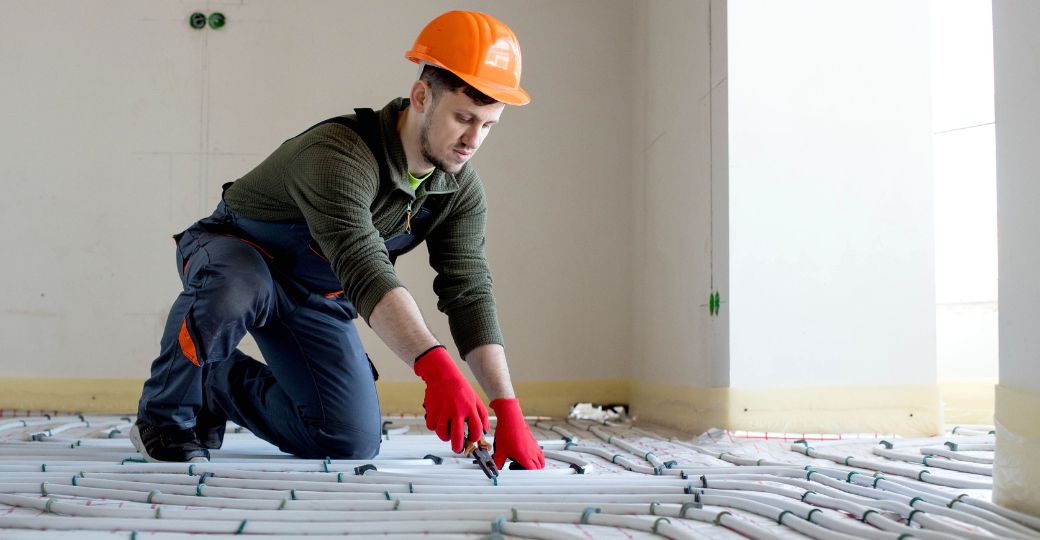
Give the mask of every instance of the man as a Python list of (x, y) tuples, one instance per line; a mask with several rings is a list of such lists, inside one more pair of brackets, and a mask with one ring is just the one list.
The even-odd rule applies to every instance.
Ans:
[[(221, 444), (227, 418), (296, 457), (366, 459), (377, 455), (381, 438), (380, 413), (374, 380), (379, 377), (364, 351), (352, 319), (361, 314), (381, 339), (425, 381), (426, 424), (457, 453), (491, 429), (487, 411), (446, 350), (428, 329), (412, 297), (394, 272), (393, 261), (425, 240), (428, 245), (439, 309), (447, 314), (454, 340), (497, 414), (494, 460), (501, 469), (507, 457), (528, 470), (544, 467), (544, 457), (525, 422), (510, 381), (484, 252), (486, 203), (481, 183), (468, 162), (508, 105), (523, 105), (531, 100), (520, 87), (521, 57), (516, 37), (506, 25), (483, 13), (453, 11), (437, 17), (424, 28), (405, 57), (424, 66), (407, 99), (395, 99), (378, 112), (357, 108), (356, 114), (327, 120), (286, 141), (250, 173), (227, 186), (216, 212), (176, 236), (178, 268), (184, 289), (171, 309), (157, 358), (145, 384), (131, 438), (136, 448), (150, 461), (204, 461)], [(247, 331), (253, 335), (268, 365), (258, 362), (235, 348)]]

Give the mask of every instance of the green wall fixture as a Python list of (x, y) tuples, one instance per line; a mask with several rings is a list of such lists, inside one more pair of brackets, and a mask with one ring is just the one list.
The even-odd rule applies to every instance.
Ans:
[(219, 12), (215, 12), (209, 15), (209, 23), (210, 27), (216, 30), (222, 28), (226, 24), (226, 20), (225, 15)]
[(189, 23), (191, 27), (197, 30), (201, 30), (206, 26), (206, 22), (207, 18), (203, 13), (197, 12), (193, 12), (189, 17)]
[(718, 291), (714, 291), (709, 293), (709, 313), (712, 317), (718, 315), (721, 303), (720, 295)]

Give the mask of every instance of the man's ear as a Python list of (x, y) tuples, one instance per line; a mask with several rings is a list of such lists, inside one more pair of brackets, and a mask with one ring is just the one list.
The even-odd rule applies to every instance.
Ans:
[(432, 90), (427, 82), (420, 80), (416, 80), (413, 84), (409, 95), (411, 108), (418, 113), (425, 113), (432, 104)]

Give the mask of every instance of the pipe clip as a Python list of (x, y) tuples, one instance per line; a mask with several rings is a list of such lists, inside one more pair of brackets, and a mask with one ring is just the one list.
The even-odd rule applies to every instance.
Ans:
[(697, 509), (702, 509), (703, 505), (699, 503), (693, 502), (687, 502), (683, 503), (679, 511), (679, 517), (685, 519), (686, 519), (686, 513), (690, 508)]
[(364, 464), (366, 465), (359, 466), (354, 468), (355, 475), (361, 476), (365, 475), (366, 472), (370, 470), (378, 470), (376, 466), (372, 464)]
[(654, 521), (651, 531), (654, 535), (658, 534), (658, 528), (661, 522), (663, 521), (670, 524), (670, 520), (666, 517), (661, 517)]

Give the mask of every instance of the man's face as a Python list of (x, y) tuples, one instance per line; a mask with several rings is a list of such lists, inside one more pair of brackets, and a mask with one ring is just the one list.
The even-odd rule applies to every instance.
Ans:
[(505, 107), (504, 103), (498, 102), (487, 105), (479, 105), (461, 91), (452, 92), (442, 91), (432, 101), (430, 110), (427, 111), (419, 132), (422, 157), (435, 167), (449, 173), (457, 173), (478, 149), (489, 132), (492, 125), (497, 123)]

